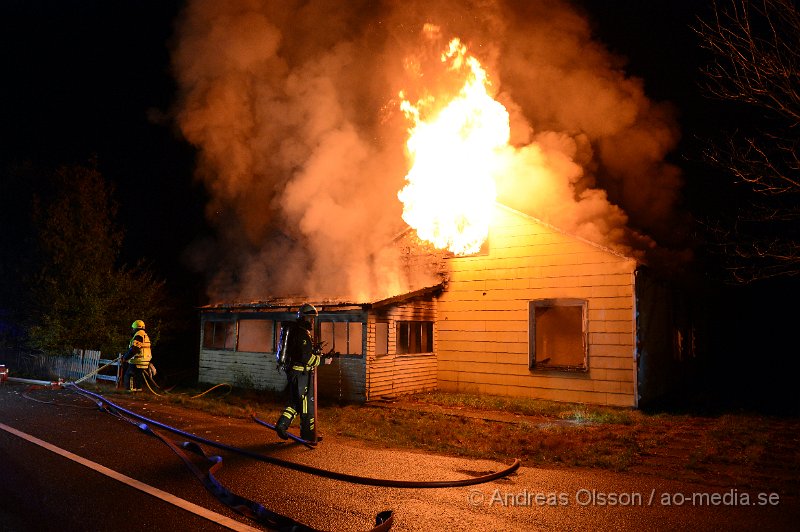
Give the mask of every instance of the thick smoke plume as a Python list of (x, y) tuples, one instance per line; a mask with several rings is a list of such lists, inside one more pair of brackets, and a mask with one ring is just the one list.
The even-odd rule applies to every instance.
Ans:
[[(486, 68), (498, 99), (510, 111), (513, 148), (508, 154), (511, 170), (498, 183), (499, 201), (585, 238), (634, 254), (655, 248), (655, 238), (667, 233), (680, 185), (679, 171), (663, 161), (678, 139), (678, 130), (668, 106), (648, 100), (640, 80), (624, 75), (622, 61), (593, 39), (587, 19), (563, 1), (420, 0), (384, 1), (190, 0), (178, 26), (172, 62), (181, 93), (176, 112), (182, 134), (198, 148), (198, 173), (212, 197), (206, 212), (217, 229), (218, 240), (197, 245), (192, 258), (214, 275), (209, 294), (212, 299), (258, 299), (273, 295), (342, 296), (365, 300), (399, 293), (427, 281), (413, 278), (386, 244), (404, 228), (398, 195), (409, 167), (403, 151), (409, 125), (398, 108), (398, 91), (422, 90), (428, 81), (419, 65), (431, 50), (439, 51), (451, 37), (459, 37)], [(441, 42), (434, 42), (422, 29), (438, 25)]]

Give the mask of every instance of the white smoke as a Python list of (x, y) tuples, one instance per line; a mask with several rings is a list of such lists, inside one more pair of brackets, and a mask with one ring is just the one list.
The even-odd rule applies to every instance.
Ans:
[(403, 227), (398, 194), (409, 166), (403, 152), (408, 125), (396, 103), (398, 91), (426, 83), (415, 62), (430, 39), (422, 35), (426, 22), (438, 26), (443, 42), (458, 36), (485, 66), (500, 100), (511, 114), (513, 148), (507, 155), (514, 170), (498, 181), (499, 201), (575, 234), (634, 254), (655, 247), (655, 238), (671, 223), (680, 186), (679, 171), (663, 161), (679, 137), (670, 107), (647, 99), (641, 81), (624, 75), (621, 61), (592, 38), (587, 20), (563, 0), (508, 2), (484, 0), (352, 2), (261, 0), (191, 0), (178, 25), (172, 64), (182, 94), (175, 113), (183, 135), (198, 148), (198, 173), (212, 197), (207, 211), (218, 230), (218, 241), (195, 247), (195, 260), (216, 275), (209, 288), (212, 298), (258, 299), (271, 295), (333, 295), (367, 299), (401, 292), (417, 282), (385, 246)]

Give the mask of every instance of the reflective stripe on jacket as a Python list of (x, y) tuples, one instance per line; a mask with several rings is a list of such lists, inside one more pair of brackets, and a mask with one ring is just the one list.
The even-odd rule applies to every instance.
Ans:
[(139, 368), (147, 368), (149, 365), (152, 358), (150, 341), (149, 337), (145, 331), (140, 329), (133, 336), (129, 343), (129, 349), (133, 348), (134, 356), (127, 362)]
[(315, 354), (311, 354), (309, 360), (305, 366), (300, 366), (296, 365), (291, 368), (296, 371), (309, 371), (320, 365), (321, 359), (319, 355)]

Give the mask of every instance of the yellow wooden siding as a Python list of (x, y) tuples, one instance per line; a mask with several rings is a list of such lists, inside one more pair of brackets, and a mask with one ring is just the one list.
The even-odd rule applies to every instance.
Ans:
[[(437, 388), (437, 358), (435, 353), (427, 354), (396, 354), (396, 322), (401, 321), (434, 321), (434, 333), (433, 344), (435, 350), (438, 343), (438, 335), (436, 323), (437, 301), (432, 300), (414, 300), (372, 313), (368, 321), (368, 355), (366, 377), (367, 399), (433, 390)], [(378, 321), (388, 322), (388, 355), (375, 356), (375, 324)]]
[[(438, 386), (447, 391), (490, 393), (556, 400), (634, 406), (635, 366), (634, 362), (633, 273), (637, 263), (633, 260), (556, 231), (530, 218), (499, 208), (491, 230), (488, 255), (450, 259), (451, 276), (446, 290), (439, 299), (437, 309)], [(531, 371), (528, 366), (529, 302), (534, 299), (579, 298), (587, 301), (587, 333), (589, 342), (588, 371), (578, 373)]]

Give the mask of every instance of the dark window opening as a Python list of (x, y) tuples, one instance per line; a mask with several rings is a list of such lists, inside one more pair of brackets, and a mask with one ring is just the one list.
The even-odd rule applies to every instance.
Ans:
[(588, 351), (586, 313), (586, 301), (578, 299), (547, 299), (530, 302), (529, 311), (530, 337), (529, 341), (530, 365), (531, 369), (549, 369), (571, 371), (584, 371), (588, 369), (587, 356)]
[(206, 321), (204, 325), (203, 343), (203, 347), (209, 349), (230, 350), (234, 349), (236, 337), (235, 334), (235, 322), (229, 321)]
[(397, 354), (433, 353), (433, 322), (421, 321), (401, 321), (397, 323), (396, 332), (397, 332), (396, 347)]

